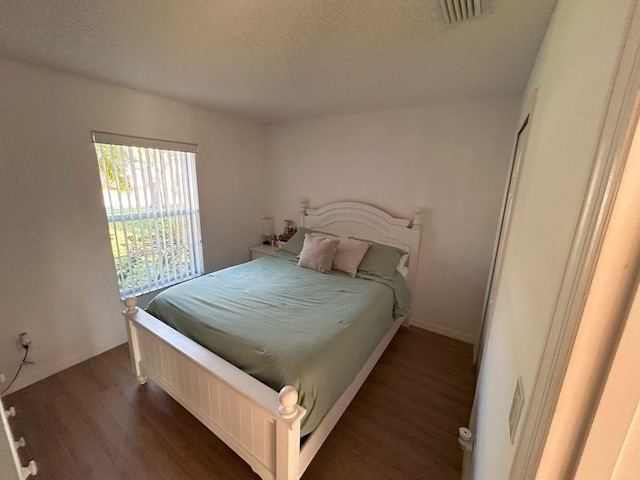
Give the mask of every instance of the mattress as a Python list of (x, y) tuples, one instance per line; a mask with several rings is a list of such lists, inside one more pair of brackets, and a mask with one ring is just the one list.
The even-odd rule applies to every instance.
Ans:
[(409, 294), (403, 277), (397, 274), (392, 281), (376, 277), (354, 278), (340, 272), (324, 274), (297, 266), (293, 255), (283, 253), (279, 257), (269, 256), (203, 276), (175, 286), (157, 295), (146, 309), (149, 313), (275, 390), (287, 385), (293, 385), (299, 392), (299, 403), (308, 411), (301, 424), (302, 437), (312, 432), (356, 375), (392, 324), (395, 316), (404, 315), (408, 308)]

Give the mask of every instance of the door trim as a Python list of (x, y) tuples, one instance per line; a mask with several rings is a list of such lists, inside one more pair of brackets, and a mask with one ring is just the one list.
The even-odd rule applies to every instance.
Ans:
[(509, 479), (514, 480), (529, 480), (535, 478), (576, 335), (585, 305), (585, 297), (591, 283), (606, 229), (634, 133), (630, 126), (636, 126), (640, 112), (640, 18), (640, 4), (636, 2), (628, 26), (615, 77), (613, 81), (607, 109), (600, 134), (597, 150), (579, 220), (557, 298), (528, 409), (522, 427), (523, 434), (516, 448)]

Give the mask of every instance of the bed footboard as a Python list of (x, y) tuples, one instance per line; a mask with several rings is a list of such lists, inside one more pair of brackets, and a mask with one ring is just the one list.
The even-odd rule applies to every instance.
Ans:
[(249, 464), (262, 479), (291, 480), (298, 478), (300, 449), (300, 422), (306, 411), (297, 404), (298, 394), (292, 386), (286, 386), (278, 393), (137, 307), (137, 299), (127, 297), (123, 314), (127, 325), (133, 369), (137, 379), (143, 384), (148, 376), (191, 413)]

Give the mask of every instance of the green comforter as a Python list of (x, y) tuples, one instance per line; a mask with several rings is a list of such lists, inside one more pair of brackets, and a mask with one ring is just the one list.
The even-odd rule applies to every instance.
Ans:
[(339, 272), (325, 274), (295, 266), (294, 256), (282, 253), (280, 258), (271, 256), (222, 270), (175, 286), (157, 295), (147, 308), (148, 312), (277, 391), (285, 385), (293, 385), (299, 391), (299, 403), (308, 411), (302, 422), (301, 436), (311, 433), (355, 376), (393, 322), (393, 317), (407, 314), (409, 296), (404, 278), (398, 273), (392, 282), (377, 277), (353, 278)]

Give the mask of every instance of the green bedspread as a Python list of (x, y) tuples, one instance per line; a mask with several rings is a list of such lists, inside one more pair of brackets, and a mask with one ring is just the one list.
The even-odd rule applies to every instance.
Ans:
[(282, 254), (279, 258), (271, 256), (222, 270), (175, 286), (157, 295), (147, 308), (148, 312), (277, 391), (284, 385), (292, 385), (299, 391), (300, 403), (307, 411), (300, 430), (302, 436), (312, 432), (344, 390), (348, 386), (393, 322), (393, 317), (405, 314), (408, 309), (408, 293), (404, 279), (398, 273), (392, 282), (377, 277), (353, 278), (339, 272), (325, 274), (295, 266), (292, 255)]

